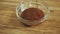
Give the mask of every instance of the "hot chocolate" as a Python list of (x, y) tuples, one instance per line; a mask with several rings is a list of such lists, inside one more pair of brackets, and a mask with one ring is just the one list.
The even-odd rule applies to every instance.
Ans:
[(44, 15), (43, 11), (37, 8), (27, 8), (29, 9), (25, 9), (22, 13), (21, 16), (23, 19), (30, 20), (36, 20), (40, 19), (44, 17)]

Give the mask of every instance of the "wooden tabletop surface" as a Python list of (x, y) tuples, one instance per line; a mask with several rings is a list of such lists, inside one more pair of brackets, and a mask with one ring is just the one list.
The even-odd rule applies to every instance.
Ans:
[(16, 10), (15, 12), (16, 8), (16, 6), (23, 0), (0, 0), (0, 34), (60, 34), (60, 0), (46, 0), (47, 4), (48, 2), (49, 7), (51, 10), (50, 11), (52, 12), (50, 12), (48, 17), (47, 20), (40, 24), (36, 26), (28, 27), (26, 27), (17, 19), (16, 14)]

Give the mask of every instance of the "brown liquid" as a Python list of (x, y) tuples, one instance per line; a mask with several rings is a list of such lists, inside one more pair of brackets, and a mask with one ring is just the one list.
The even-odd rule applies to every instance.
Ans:
[(36, 20), (40, 19), (44, 17), (44, 15), (43, 11), (37, 8), (29, 8), (25, 10), (24, 10), (21, 15), (21, 16), (23, 19), (32, 20)]

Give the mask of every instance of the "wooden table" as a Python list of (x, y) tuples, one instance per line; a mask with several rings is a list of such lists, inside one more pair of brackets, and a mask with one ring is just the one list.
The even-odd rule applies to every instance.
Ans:
[(46, 0), (47, 4), (48, 2), (49, 7), (51, 10), (51, 12), (50, 12), (48, 17), (47, 20), (40, 24), (39, 25), (30, 27), (26, 27), (20, 22), (16, 16), (16, 11), (15, 13), (16, 7), (19, 3), (20, 2), (23, 0), (0, 0), (0, 34), (60, 34), (60, 0)]

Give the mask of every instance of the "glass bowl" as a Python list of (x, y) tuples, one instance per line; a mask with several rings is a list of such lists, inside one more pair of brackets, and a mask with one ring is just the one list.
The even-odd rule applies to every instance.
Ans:
[[(41, 23), (47, 19), (45, 18), (47, 18), (50, 11), (47, 4), (41, 2), (31, 1), (23, 1), (17, 6), (16, 10), (16, 14), (18, 18), (21, 22), (25, 24), (29, 25), (33, 26), (31, 25), (36, 25), (40, 23)], [(29, 20), (25, 19), (20, 16), (24, 11), (25, 10), (29, 8), (37, 8), (43, 11), (44, 15), (44, 17), (40, 19), (36, 20)]]

